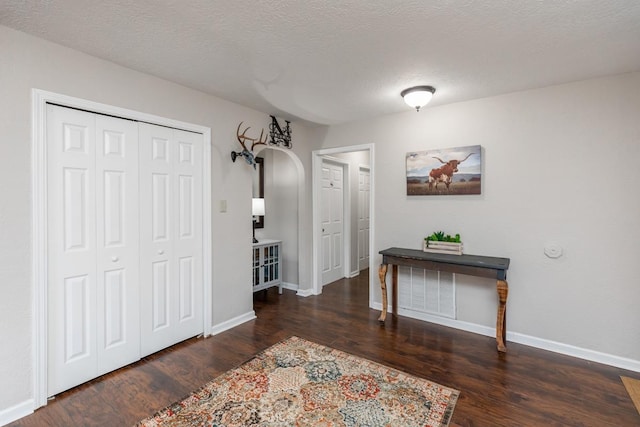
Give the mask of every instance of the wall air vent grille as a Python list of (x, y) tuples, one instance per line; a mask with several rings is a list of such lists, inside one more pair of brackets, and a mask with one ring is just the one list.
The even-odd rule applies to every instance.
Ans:
[(400, 266), (398, 272), (398, 305), (399, 309), (409, 310), (413, 312), (423, 313), (456, 319), (455, 289), (455, 274), (451, 273), (425, 270)]

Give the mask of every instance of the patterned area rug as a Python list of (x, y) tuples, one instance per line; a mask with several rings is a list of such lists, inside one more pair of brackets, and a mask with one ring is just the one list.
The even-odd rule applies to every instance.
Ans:
[(628, 393), (634, 404), (634, 405), (640, 414), (640, 380), (622, 376), (621, 375), (621, 379)]
[(218, 427), (247, 426), (403, 426), (448, 426), (459, 392), (370, 361), (296, 337), (292, 337), (269, 348), (241, 366), (222, 375), (181, 401), (140, 422), (137, 426), (174, 426), (179, 427), (206, 426)]

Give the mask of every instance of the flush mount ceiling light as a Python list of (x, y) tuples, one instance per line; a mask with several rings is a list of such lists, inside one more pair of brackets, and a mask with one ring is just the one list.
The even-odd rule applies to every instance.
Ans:
[(401, 94), (406, 104), (414, 108), (418, 111), (431, 100), (432, 97), (435, 92), (435, 88), (431, 86), (415, 86), (402, 91)]

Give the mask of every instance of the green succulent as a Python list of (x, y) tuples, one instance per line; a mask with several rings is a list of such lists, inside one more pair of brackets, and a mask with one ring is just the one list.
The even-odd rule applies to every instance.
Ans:
[(451, 236), (450, 234), (446, 234), (442, 231), (437, 231), (426, 237), (425, 238), (426, 241), (434, 241), (449, 242), (460, 243), (461, 239), (460, 234), (455, 234), (455, 236)]

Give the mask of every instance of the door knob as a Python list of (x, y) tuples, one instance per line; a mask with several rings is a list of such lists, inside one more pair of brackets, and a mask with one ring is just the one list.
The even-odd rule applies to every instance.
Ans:
[(114, 262), (116, 262), (120, 259), (116, 256), (112, 256), (114, 257), (111, 257), (111, 261)]
[(157, 254), (158, 253), (160, 255), (164, 254), (164, 250), (158, 250)]

